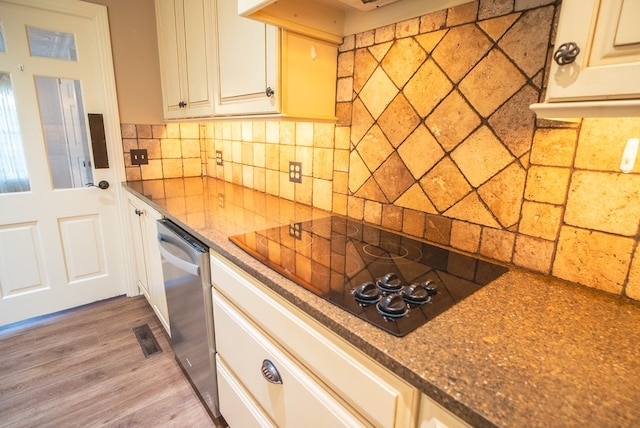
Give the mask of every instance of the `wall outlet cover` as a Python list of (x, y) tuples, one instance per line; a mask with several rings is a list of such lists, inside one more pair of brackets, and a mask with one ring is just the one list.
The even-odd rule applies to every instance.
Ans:
[(302, 179), (302, 166), (301, 162), (296, 162), (290, 161), (289, 164), (289, 178), (290, 182), (301, 183)]

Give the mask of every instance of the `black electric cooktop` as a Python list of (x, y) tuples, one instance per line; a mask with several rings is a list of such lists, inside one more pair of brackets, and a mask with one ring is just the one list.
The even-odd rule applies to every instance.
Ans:
[(338, 216), (324, 218), (231, 236), (230, 240), (261, 262), (317, 295), (353, 314), (396, 336), (404, 336), (506, 272), (507, 268), (438, 247), (366, 224)]

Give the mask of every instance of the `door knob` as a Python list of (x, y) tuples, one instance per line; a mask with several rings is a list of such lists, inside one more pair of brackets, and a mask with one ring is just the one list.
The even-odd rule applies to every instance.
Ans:
[(266, 96), (270, 98), (271, 97), (275, 94), (275, 92), (271, 87), (267, 87), (265, 92)]
[(87, 183), (86, 186), (89, 187), (97, 187), (104, 190), (109, 188), (110, 185), (108, 181), (104, 180), (102, 180), (96, 185), (93, 183)]
[(580, 49), (575, 42), (570, 42), (560, 45), (556, 51), (553, 57), (557, 64), (562, 66), (573, 63), (580, 52)]

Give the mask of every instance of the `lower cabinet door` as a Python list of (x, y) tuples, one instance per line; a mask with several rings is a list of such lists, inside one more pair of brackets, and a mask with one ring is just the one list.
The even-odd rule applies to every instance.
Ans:
[(420, 403), (419, 428), (471, 428), (470, 426), (448, 411), (424, 394), (422, 394)]
[[(262, 410), (279, 427), (319, 427), (361, 427), (370, 425), (355, 415), (336, 397), (332, 395), (294, 360), (266, 337), (242, 315), (219, 295), (214, 290), (214, 312), (216, 345), (219, 358)], [(226, 418), (222, 395), (221, 390), (221, 413)]]
[(218, 390), (221, 412), (230, 428), (238, 427), (247, 428), (277, 428), (268, 418), (233, 376), (227, 368), (223, 361), (217, 357), (216, 363), (218, 386)]

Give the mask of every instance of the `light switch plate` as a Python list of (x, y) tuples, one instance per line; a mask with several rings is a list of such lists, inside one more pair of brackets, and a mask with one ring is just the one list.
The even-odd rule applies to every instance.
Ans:
[(148, 164), (148, 158), (147, 149), (131, 149), (130, 151), (131, 161), (131, 165), (135, 166)]

